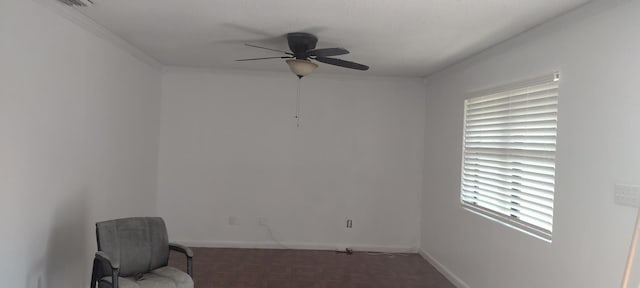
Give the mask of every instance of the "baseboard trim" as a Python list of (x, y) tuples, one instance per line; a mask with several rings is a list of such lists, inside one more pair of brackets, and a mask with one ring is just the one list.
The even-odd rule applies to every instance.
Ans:
[(334, 251), (339, 250), (339, 247), (347, 247), (352, 249), (355, 251), (378, 252), (391, 253), (417, 253), (418, 249), (413, 247), (388, 245), (368, 245), (338, 244), (316, 243), (284, 243), (264, 242), (242, 241), (203, 241), (179, 240), (178, 243), (191, 247), (222, 248), (234, 248), (257, 249), (288, 249), (311, 250), (321, 250)]
[(418, 253), (427, 261), (432, 265), (449, 280), (453, 284), (458, 288), (470, 288), (470, 286), (464, 282), (461, 278), (456, 275), (449, 269), (438, 261), (432, 256), (428, 253), (422, 249), (418, 249)]

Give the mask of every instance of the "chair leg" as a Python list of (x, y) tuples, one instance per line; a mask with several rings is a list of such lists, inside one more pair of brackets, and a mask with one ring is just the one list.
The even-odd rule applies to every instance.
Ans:
[(113, 269), (112, 272), (112, 288), (119, 288), (119, 282), (118, 277), (119, 279), (119, 269)]
[(187, 257), (187, 272), (189, 276), (193, 277), (192, 272), (192, 257)]
[(92, 271), (90, 287), (92, 288), (96, 288), (97, 278), (97, 269), (99, 269), (99, 263), (96, 261), (98, 260), (94, 260)]

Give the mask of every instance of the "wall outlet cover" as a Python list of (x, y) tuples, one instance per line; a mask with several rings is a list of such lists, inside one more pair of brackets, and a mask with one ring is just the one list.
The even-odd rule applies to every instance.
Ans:
[(615, 184), (614, 192), (615, 198), (615, 203), (621, 205), (635, 207), (640, 207), (640, 186), (632, 185), (619, 184)]

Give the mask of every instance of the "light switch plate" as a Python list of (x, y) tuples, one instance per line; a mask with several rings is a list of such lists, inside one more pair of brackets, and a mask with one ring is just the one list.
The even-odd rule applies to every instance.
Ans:
[(619, 184), (615, 184), (615, 189), (614, 187), (615, 195), (615, 203), (621, 205), (635, 207), (640, 207), (640, 186), (632, 185)]

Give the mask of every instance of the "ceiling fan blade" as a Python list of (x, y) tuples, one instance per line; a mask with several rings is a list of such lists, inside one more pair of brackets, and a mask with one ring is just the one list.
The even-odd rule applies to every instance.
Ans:
[(262, 49), (278, 52), (283, 53), (289, 55), (293, 55), (293, 53), (281, 50), (275, 49), (264, 47), (254, 45), (245, 43), (245, 46), (247, 46)]
[(256, 58), (240, 59), (234, 60), (237, 61), (251, 61), (256, 60), (273, 59), (283, 59), (294, 58), (290, 56), (276, 56), (274, 57), (264, 57)]
[(335, 56), (348, 54), (351, 53), (347, 50), (343, 48), (325, 48), (323, 49), (315, 49), (308, 51), (307, 50), (307, 55), (312, 56), (318, 56), (320, 57)]
[(340, 66), (341, 67), (359, 70), (365, 71), (369, 69), (369, 66), (353, 62), (335, 58), (321, 57), (319, 56), (314, 58), (316, 60), (320, 62), (332, 65)]

